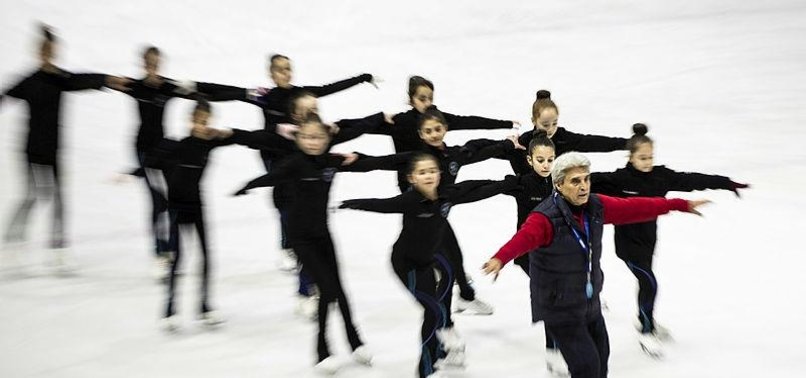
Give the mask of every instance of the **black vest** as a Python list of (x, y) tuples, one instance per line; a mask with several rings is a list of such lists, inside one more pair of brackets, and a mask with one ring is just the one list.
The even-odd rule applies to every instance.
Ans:
[[(592, 193), (584, 210), (588, 220), (590, 235), (585, 235), (585, 230), (574, 218), (568, 204), (561, 195), (555, 192), (536, 207), (534, 211), (544, 214), (552, 224), (554, 235), (552, 243), (529, 253), (530, 269), (530, 285), (532, 305), (532, 317), (533, 323), (542, 320), (548, 322), (583, 321), (590, 310), (600, 312), (599, 294), (602, 290), (603, 276), (600, 264), (602, 231), (604, 222), (602, 205), (597, 195)], [(588, 298), (586, 294), (588, 261), (588, 254), (576, 239), (571, 227), (583, 238), (583, 242), (588, 240), (592, 253), (591, 282), (593, 287), (592, 298)]]

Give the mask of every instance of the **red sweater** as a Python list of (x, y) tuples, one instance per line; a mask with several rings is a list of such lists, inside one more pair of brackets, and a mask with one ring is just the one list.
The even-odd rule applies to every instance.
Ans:
[[(620, 198), (598, 195), (603, 207), (605, 224), (623, 224), (643, 222), (654, 219), (673, 210), (688, 212), (688, 201), (681, 199), (668, 199), (660, 197), (642, 197)], [(554, 230), (549, 220), (544, 214), (537, 212), (532, 212), (519, 230), (494, 256), (504, 264), (530, 251), (550, 244), (554, 236)], [(582, 225), (581, 215), (574, 214), (576, 220)]]

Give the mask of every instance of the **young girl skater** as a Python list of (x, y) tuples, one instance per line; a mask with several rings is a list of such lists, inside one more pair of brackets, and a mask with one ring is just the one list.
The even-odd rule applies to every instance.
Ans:
[[(738, 189), (747, 189), (748, 185), (735, 182), (728, 177), (695, 173), (678, 172), (663, 166), (654, 166), (654, 141), (646, 135), (647, 127), (641, 123), (633, 125), (634, 136), (627, 141), (627, 148), (630, 152), (628, 164), (624, 167), (609, 173), (593, 173), (590, 178), (593, 192), (622, 197), (663, 197), (670, 191), (690, 191), (710, 189), (730, 190), (739, 195)], [(653, 256), (657, 239), (657, 223), (654, 219), (647, 222), (615, 226), (614, 241), (617, 256), (622, 259), (638, 281), (638, 319), (640, 323), (639, 341), (644, 351), (653, 356), (657, 357), (663, 354), (662, 342), (669, 334), (654, 321), (653, 312), (658, 286), (652, 267)]]
[[(450, 308), (448, 297), (451, 287), (451, 266), (438, 251), (442, 249), (442, 241), (445, 232), (449, 227), (447, 217), (452, 206), (484, 199), (514, 188), (515, 177), (502, 181), (468, 181), (453, 185), (440, 185), (440, 163), (432, 154), (418, 153), (410, 160), (407, 176), (413, 189), (393, 198), (381, 199), (360, 199), (344, 201), (339, 207), (385, 213), (403, 213), (403, 228), (393, 247), (391, 259), (394, 272), (423, 308), (423, 321), (421, 329), (421, 354), (418, 371), (420, 377), (442, 377), (437, 371), (439, 357), (443, 357), (438, 337), (447, 325), (445, 316)], [(434, 269), (439, 269), (441, 278), (437, 286)]]
[[(274, 54), (269, 59), (268, 73), (275, 86), (270, 89), (260, 88), (256, 90), (227, 86), (207, 85), (203, 88), (197, 88), (201, 91), (214, 91), (222, 95), (222, 99), (238, 100), (256, 105), (262, 109), (264, 117), (264, 129), (268, 131), (275, 131), (278, 124), (293, 122), (289, 109), (292, 97), (300, 91), (307, 91), (318, 97), (325, 96), (339, 92), (365, 82), (375, 85), (374, 76), (366, 73), (361, 75), (322, 86), (297, 86), (293, 84), (293, 72), (290, 58), (280, 54)], [(292, 249), (288, 246), (287, 232), (287, 214), (293, 200), (293, 193), (283, 185), (279, 185), (274, 188), (272, 195), (274, 203), (280, 215), (282, 256), (278, 263), (280, 269), (286, 271), (294, 271), (297, 267), (297, 260)], [(269, 151), (260, 151), (261, 158), (267, 172), (271, 172), (272, 162), (283, 156), (277, 156)]]
[(215, 325), (223, 321), (210, 304), (209, 293), (210, 271), (210, 254), (203, 212), (203, 207), (200, 184), (207, 166), (210, 152), (215, 148), (236, 143), (256, 148), (280, 148), (285, 141), (272, 133), (273, 138), (266, 138), (262, 133), (248, 132), (240, 130), (221, 130), (208, 127), (212, 109), (206, 100), (199, 100), (192, 113), (191, 124), (191, 135), (179, 141), (164, 139), (148, 156), (145, 162), (146, 167), (163, 169), (167, 178), (168, 188), (168, 206), (170, 221), (170, 248), (174, 252), (168, 282), (168, 293), (163, 322), (167, 331), (175, 331), (179, 326), (175, 298), (177, 279), (177, 270), (183, 256), (181, 241), (180, 227), (192, 226), (196, 230), (202, 254), (202, 268), (199, 313), (199, 319), (208, 325)]
[(557, 158), (552, 169), (552, 181), (556, 190), (551, 197), (541, 202), (514, 236), (483, 267), (484, 273), (497, 275), (505, 263), (518, 256), (529, 253), (533, 321), (543, 321), (548, 331), (556, 342), (567, 363), (572, 378), (600, 378), (608, 376), (609, 340), (599, 298), (603, 283), (603, 275), (600, 263), (601, 255), (601, 241), (604, 224), (624, 224), (646, 221), (673, 210), (699, 214), (697, 208), (709, 201), (638, 197), (625, 199), (590, 193), (590, 162), (581, 153), (569, 152)]
[[(551, 196), (553, 189), (550, 172), (555, 158), (555, 148), (553, 142), (548, 137), (546, 131), (541, 129), (536, 131), (528, 147), (527, 163), (531, 166), (532, 171), (526, 174), (518, 175), (518, 186), (523, 189), (504, 193), (515, 197), (517, 205), (517, 226), (519, 230), (531, 212), (545, 199)], [(568, 369), (556, 343), (546, 329), (545, 333), (546, 343), (546, 362), (548, 371), (559, 376), (568, 376)], [(530, 273), (529, 260), (528, 255), (522, 255), (514, 259), (514, 263), (520, 267), (528, 277)]]
[(64, 208), (62, 196), (59, 150), (61, 105), (62, 93), (90, 89), (100, 89), (105, 86), (121, 90), (126, 90), (127, 79), (101, 74), (75, 74), (57, 67), (54, 63), (57, 46), (56, 38), (47, 26), (42, 26), (42, 40), (39, 45), (39, 66), (37, 70), (6, 91), (1, 98), (12, 97), (26, 101), (29, 108), (28, 132), (25, 152), (26, 159), (27, 192), (25, 197), (14, 212), (4, 236), (4, 242), (11, 244), (24, 242), (29, 215), (39, 195), (46, 195), (53, 198), (52, 230), (50, 236), (50, 247), (54, 249), (54, 264), (63, 268), (63, 250), (67, 245), (64, 228)]
[(400, 164), (404, 164), (408, 156), (402, 155), (374, 158), (350, 154), (346, 156), (328, 153), (331, 137), (329, 128), (323, 125), (317, 114), (311, 114), (301, 123), (296, 135), (296, 144), (299, 151), (284, 159), (267, 174), (250, 182), (235, 195), (242, 195), (254, 188), (285, 184), (296, 194), (288, 213), (288, 242), (312, 277), (320, 292), (318, 311), (317, 363), (316, 369), (324, 373), (333, 374), (339, 369), (339, 360), (331, 356), (326, 337), (326, 329), (329, 304), (335, 301), (340, 308), (354, 359), (361, 363), (369, 365), (372, 357), (363, 344), (353, 323), (349, 303), (342, 287), (337, 260), (327, 223), (329, 192), (335, 174), (340, 171), (368, 171), (378, 169), (396, 170)]
[[(559, 156), (569, 151), (586, 152), (608, 152), (625, 149), (627, 139), (593, 135), (577, 134), (558, 126), (559, 111), (557, 106), (551, 98), (551, 93), (546, 90), (539, 90), (536, 94), (536, 98), (532, 108), (532, 121), (535, 128), (519, 136), (519, 143), (526, 146), (538, 130), (544, 130), (555, 145), (555, 155)], [(528, 163), (524, 151), (515, 151), (508, 157), (513, 170), (517, 174), (527, 174), (533, 170)]]
[[(420, 114), (418, 124), (418, 133), (420, 140), (419, 150), (433, 155), (439, 163), (441, 174), (441, 185), (450, 185), (455, 183), (459, 171), (462, 166), (479, 162), (490, 158), (503, 156), (515, 149), (523, 149), (514, 137), (501, 141), (495, 141), (483, 140), (487, 147), (468, 149), (467, 145), (473, 145), (477, 141), (471, 141), (463, 146), (447, 146), (444, 142), (444, 138), (449, 128), (449, 124), (444, 116), (435, 106), (431, 105)], [(444, 240), (444, 247), (442, 251), (451, 263), (460, 294), (456, 304), (456, 310), (462, 312), (467, 310), (482, 315), (489, 315), (493, 313), (492, 306), (476, 297), (475, 291), (470, 284), (463, 266), (463, 255), (452, 227), (447, 226)], [(448, 331), (451, 338), (462, 344), (458, 336)], [(448, 315), (448, 330), (452, 330), (452, 318)], [(391, 129), (395, 129), (399, 126), (396, 122)], [(450, 301), (452, 293), (448, 293)], [(405, 188), (404, 192), (411, 189)]]

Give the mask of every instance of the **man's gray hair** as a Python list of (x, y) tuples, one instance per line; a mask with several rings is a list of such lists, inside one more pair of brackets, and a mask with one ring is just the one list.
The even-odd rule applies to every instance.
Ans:
[(580, 153), (571, 151), (573, 152), (568, 152), (558, 157), (554, 162), (551, 171), (552, 182), (556, 185), (562, 183), (568, 170), (574, 168), (583, 167), (590, 171), (590, 160)]

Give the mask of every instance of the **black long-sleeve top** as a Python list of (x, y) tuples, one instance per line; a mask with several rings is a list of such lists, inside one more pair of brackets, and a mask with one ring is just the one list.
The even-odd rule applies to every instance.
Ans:
[[(393, 118), (394, 125), (387, 128), (383, 128), (378, 131), (372, 133), (387, 135), (392, 137), (395, 150), (398, 153), (403, 152), (416, 151), (422, 149), (422, 141), (419, 135), (419, 121), (422, 114), (413, 108), (408, 111), (397, 114)], [(509, 121), (498, 120), (475, 116), (461, 116), (443, 112), (443, 114), (450, 130), (500, 129), (504, 129), (513, 127), (513, 123)]]
[(208, 163), (209, 155), (212, 150), (218, 147), (234, 144), (239, 144), (258, 149), (276, 149), (284, 145), (285, 140), (275, 134), (271, 134), (260, 131), (255, 132), (233, 129), (233, 133), (229, 138), (207, 140), (191, 136), (178, 141), (169, 139), (162, 139), (146, 158), (146, 166), (161, 169), (166, 173), (168, 188), (168, 197), (169, 207), (176, 209), (195, 210), (201, 207), (202, 203), (200, 183)]
[(192, 99), (202, 96), (209, 101), (224, 101), (228, 100), (237, 93), (245, 96), (246, 90), (242, 88), (229, 87), (210, 83), (199, 82), (195, 83), (196, 90), (192, 91), (182, 87), (175, 81), (161, 76), (160, 84), (156, 86), (147, 83), (145, 79), (132, 80), (128, 87), (129, 91), (125, 93), (138, 101), (138, 111), (140, 118), (135, 144), (136, 151), (146, 153), (156, 147), (164, 137), (164, 109), (168, 102), (174, 98)]
[[(626, 149), (626, 145), (627, 139), (623, 138), (601, 136), (597, 135), (578, 134), (569, 131), (562, 127), (558, 127), (551, 139), (555, 146), (555, 156), (559, 156), (569, 151), (586, 152), (608, 152)], [(507, 157), (513, 170), (517, 174), (525, 174), (533, 170), (526, 160), (527, 151), (523, 150), (515, 150)], [(528, 146), (531, 140), (534, 136), (535, 131), (531, 130), (519, 136), (519, 143), (524, 146)]]
[(449, 224), (447, 218), (453, 205), (478, 201), (512, 189), (516, 184), (515, 180), (507, 179), (502, 181), (480, 180), (471, 180), (438, 188), (438, 198), (434, 200), (427, 199), (418, 191), (412, 190), (391, 198), (381, 199), (355, 199), (342, 202), (340, 208), (345, 208), (384, 213), (403, 213), (403, 226), (400, 234), (393, 247), (393, 258), (403, 258), (418, 266), (424, 266), (433, 263), (435, 255), (442, 244), (443, 236)]
[[(440, 179), (440, 186), (451, 185), (455, 183), (458, 174), (461, 167), (483, 161), (491, 158), (504, 156), (511, 152), (514, 148), (514, 144), (509, 140), (497, 141), (484, 140), (478, 140), (468, 141), (464, 146), (445, 146), (443, 143), (443, 148), (434, 147), (421, 142), (419, 151), (429, 153), (437, 158), (441, 172)], [(406, 170), (400, 170), (398, 173), (398, 182), (400, 190), (403, 192), (408, 190), (410, 185), (407, 178)], [(469, 149), (465, 146), (476, 144), (476, 142), (483, 142), (487, 145), (483, 147)]]
[(329, 235), (327, 224), (329, 193), (332, 182), (336, 173), (341, 171), (356, 172), (367, 172), (373, 170), (396, 170), (410, 158), (405, 154), (392, 155), (381, 157), (362, 156), (350, 165), (343, 165), (344, 156), (327, 153), (315, 156), (305, 154), (300, 151), (283, 160), (267, 174), (251, 181), (238, 192), (242, 193), (253, 188), (281, 185), (285, 185), (294, 195), (294, 201), (291, 202), (288, 215), (288, 238), (292, 243), (301, 239), (321, 237)]
[(17, 98), (26, 101), (29, 107), (28, 133), (25, 151), (29, 162), (41, 164), (55, 165), (57, 160), (57, 153), (59, 146), (61, 101), (63, 92), (91, 89), (101, 89), (105, 83), (106, 75), (93, 73), (75, 74), (58, 68), (53, 72), (48, 72), (40, 69), (26, 77), (17, 84), (5, 92), (6, 96)]
[[(591, 190), (596, 193), (620, 197), (663, 197), (670, 191), (690, 191), (710, 189), (731, 189), (731, 181), (728, 177), (696, 173), (678, 172), (663, 166), (655, 166), (651, 172), (640, 172), (628, 162), (625, 167), (609, 173), (596, 172), (591, 174)], [(653, 253), (657, 237), (657, 221), (615, 226), (615, 241), (617, 254), (623, 257), (640, 256)]]
[(520, 229), (526, 219), (542, 200), (549, 197), (553, 190), (553, 184), (550, 176), (546, 177), (542, 177), (533, 171), (530, 173), (517, 176), (517, 182), (518, 188), (515, 190), (511, 190), (504, 193), (515, 198), (517, 206), (517, 225), (516, 229)]

